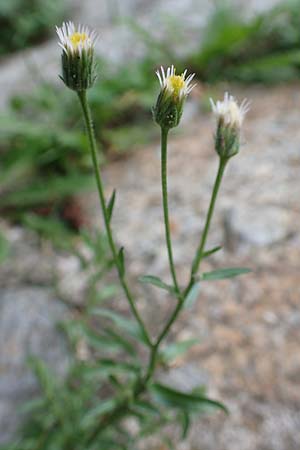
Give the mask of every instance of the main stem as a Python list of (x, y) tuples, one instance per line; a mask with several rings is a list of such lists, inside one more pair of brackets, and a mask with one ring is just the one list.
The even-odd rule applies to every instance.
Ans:
[(215, 181), (208, 211), (204, 228), (201, 239), (192, 267), (190, 280), (187, 287), (184, 292), (185, 293), (179, 295), (176, 307), (170, 317), (164, 328), (153, 347), (151, 353), (147, 373), (146, 371), (145, 382), (149, 381), (154, 373), (159, 347), (162, 342), (169, 332), (174, 322), (175, 322), (183, 307), (186, 299), (195, 281), (195, 276), (199, 269), (201, 261), (203, 256), (208, 234), (215, 206), (217, 197), (220, 187), (226, 164), (227, 160), (223, 159), (220, 159), (217, 175)]
[[(160, 345), (169, 332), (173, 324), (176, 320), (182, 309), (185, 301), (195, 281), (195, 276), (199, 269), (204, 252), (211, 221), (217, 197), (226, 165), (227, 160), (220, 158), (219, 166), (212, 194), (205, 225), (192, 267), (189, 284), (182, 294), (177, 281), (173, 255), (169, 220), (168, 201), (167, 178), (167, 147), (168, 129), (162, 129), (161, 138), (161, 168), (162, 190), (165, 231), (169, 262), (170, 269), (177, 298), (177, 305), (154, 345), (151, 340), (137, 309), (133, 298), (125, 280), (112, 234), (105, 199), (102, 180), (100, 172), (93, 126), (90, 110), (88, 105), (85, 91), (78, 93), (82, 108), (87, 130), (95, 173), (100, 202), (109, 243), (112, 252), (115, 265), (117, 269), (120, 281), (133, 313), (140, 326), (143, 333), (151, 350), (148, 366), (144, 377), (139, 383), (134, 393), (135, 399), (145, 391), (148, 382), (152, 377), (156, 367), (157, 358)], [(112, 423), (124, 414), (127, 409), (127, 400), (117, 406), (112, 413), (107, 416), (99, 425), (90, 436), (88, 440), (89, 444), (95, 441), (102, 431), (105, 426)]]
[(163, 210), (164, 214), (165, 234), (168, 254), (169, 264), (171, 274), (175, 291), (177, 296), (180, 296), (180, 291), (177, 279), (174, 261), (172, 247), (169, 218), (168, 201), (167, 173), (167, 146), (168, 134), (169, 130), (165, 128), (161, 128), (161, 176), (162, 190)]
[(136, 307), (135, 302), (127, 284), (119, 259), (117, 249), (113, 237), (105, 199), (103, 184), (100, 170), (99, 169), (99, 164), (97, 150), (97, 146), (95, 138), (93, 123), (91, 114), (87, 99), (86, 91), (77, 92), (80, 101), (85, 122), (91, 153), (94, 169), (99, 198), (103, 216), (107, 236), (110, 248), (112, 253), (115, 266), (116, 266), (120, 282), (133, 314), (139, 325), (149, 347), (152, 348), (152, 343), (143, 321)]

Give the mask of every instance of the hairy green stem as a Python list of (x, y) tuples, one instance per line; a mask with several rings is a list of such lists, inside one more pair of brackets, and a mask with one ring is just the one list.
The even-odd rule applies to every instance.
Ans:
[(166, 128), (161, 128), (161, 175), (162, 191), (163, 209), (164, 215), (165, 233), (168, 255), (170, 271), (171, 273), (175, 291), (177, 296), (180, 296), (180, 291), (177, 279), (174, 261), (172, 247), (169, 218), (168, 198), (167, 175), (167, 148), (168, 134), (169, 130)]
[(136, 320), (139, 325), (149, 347), (152, 348), (152, 343), (143, 321), (138, 311), (133, 297), (127, 284), (118, 254), (117, 248), (114, 241), (107, 209), (101, 173), (99, 169), (99, 164), (97, 152), (97, 148), (94, 131), (93, 123), (91, 114), (87, 99), (86, 91), (78, 92), (78, 95), (82, 109), (89, 141), (91, 153), (94, 169), (98, 192), (107, 236), (110, 248), (112, 253), (115, 266), (116, 266), (120, 282), (130, 306), (132, 312)]

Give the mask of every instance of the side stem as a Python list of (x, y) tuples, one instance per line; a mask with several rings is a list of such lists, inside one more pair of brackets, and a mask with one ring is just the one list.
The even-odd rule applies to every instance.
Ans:
[(205, 225), (201, 239), (192, 267), (190, 280), (188, 285), (183, 294), (180, 293), (178, 299), (176, 307), (170, 317), (164, 328), (153, 347), (150, 356), (149, 363), (145, 378), (145, 382), (149, 381), (154, 373), (159, 347), (161, 343), (167, 335), (180, 313), (184, 305), (186, 299), (195, 281), (195, 276), (199, 269), (204, 252), (208, 234), (216, 202), (227, 160), (225, 159), (220, 159), (218, 170), (215, 181), (208, 211)]
[(177, 279), (174, 261), (172, 247), (169, 218), (168, 198), (167, 175), (167, 146), (168, 134), (169, 130), (165, 128), (161, 128), (161, 176), (162, 190), (163, 210), (164, 214), (165, 234), (168, 254), (169, 264), (171, 274), (175, 290), (177, 297), (180, 296), (180, 291)]
[(94, 131), (93, 123), (89, 106), (87, 100), (86, 90), (78, 93), (78, 95), (82, 109), (89, 141), (94, 170), (99, 197), (101, 207), (106, 231), (110, 248), (112, 253), (115, 266), (116, 266), (120, 282), (133, 314), (140, 327), (144, 337), (149, 347), (152, 348), (152, 343), (143, 321), (138, 311), (124, 275), (118, 255), (117, 249), (113, 237), (107, 210), (101, 173), (99, 169), (99, 164), (97, 152), (97, 148)]
[(227, 161), (227, 159), (220, 158), (219, 165), (213, 189), (209, 207), (204, 228), (199, 245), (197, 249), (195, 257), (193, 263), (189, 282), (184, 292), (184, 297), (186, 298), (194, 284), (196, 275), (199, 270), (202, 259), (205, 252), (205, 247), (212, 218), (216, 202), (217, 197), (220, 187)]

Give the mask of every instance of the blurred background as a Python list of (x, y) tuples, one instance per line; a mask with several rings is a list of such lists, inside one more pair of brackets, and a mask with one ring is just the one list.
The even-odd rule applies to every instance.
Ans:
[[(174, 63), (178, 69), (196, 73), (197, 84), (186, 106), (181, 126), (171, 134), (169, 154), (169, 181), (174, 253), (180, 280), (185, 283), (204, 219), (217, 163), (213, 147), (214, 121), (210, 113), (209, 98), (220, 99), (227, 90), (239, 99), (249, 98), (251, 109), (245, 121), (241, 151), (228, 165), (208, 245), (223, 245), (223, 251), (209, 259), (204, 268), (216, 268), (235, 265), (253, 267), (254, 273), (235, 281), (221, 281), (203, 286), (198, 299), (185, 310), (173, 333), (177, 339), (195, 338), (199, 341), (186, 356), (176, 358), (160, 376), (182, 389), (205, 384), (210, 395), (223, 401), (231, 412), (230, 416), (217, 415), (205, 416), (194, 424), (189, 439), (183, 443), (177, 442), (175, 449), (201, 450), (300, 450), (300, 312), (299, 307), (300, 199), (300, 0), (234, 0), (230, 1), (174, 0), (0, 0), (0, 155), (0, 445), (14, 439), (30, 412), (21, 409), (24, 402), (35, 397), (40, 389), (28, 360), (30, 354), (45, 361), (58, 378), (64, 379), (72, 358), (68, 339), (91, 305), (108, 299), (123, 312), (125, 305), (110, 267), (109, 254), (102, 228), (89, 153), (77, 99), (59, 80), (60, 56), (54, 27), (69, 19), (86, 24), (100, 32), (97, 50), (99, 78), (89, 93), (108, 194), (116, 187), (117, 197), (113, 225), (117, 239), (125, 248), (133, 284), (139, 275), (149, 273), (169, 278), (161, 209), (159, 169), (159, 130), (152, 120), (151, 111), (158, 92), (156, 68)], [(155, 290), (138, 288), (140, 310), (155, 334), (173, 306)], [(72, 350), (77, 358), (86, 358), (89, 351), (85, 336), (80, 336)], [(141, 443), (148, 449), (169, 449), (159, 440)]]

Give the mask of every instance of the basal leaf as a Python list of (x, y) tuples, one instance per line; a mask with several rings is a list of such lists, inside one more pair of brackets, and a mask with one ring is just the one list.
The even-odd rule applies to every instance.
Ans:
[(105, 401), (99, 401), (97, 405), (93, 408), (88, 410), (88, 411), (84, 416), (82, 420), (81, 424), (83, 428), (88, 428), (93, 425), (96, 421), (98, 421), (100, 417), (106, 414), (114, 409), (117, 403), (115, 399), (109, 399)]
[(182, 436), (181, 434), (182, 439), (185, 439), (187, 437), (189, 430), (191, 424), (190, 417), (187, 411), (183, 411), (180, 415), (179, 419), (181, 420), (182, 432)]
[(200, 411), (207, 406), (212, 407), (223, 410), (224, 412), (228, 413), (227, 409), (222, 403), (208, 398), (204, 396), (181, 392), (167, 386), (163, 385), (159, 383), (154, 383), (151, 387), (152, 391), (158, 400), (166, 406), (177, 408), (188, 411), (188, 412), (195, 411)]

